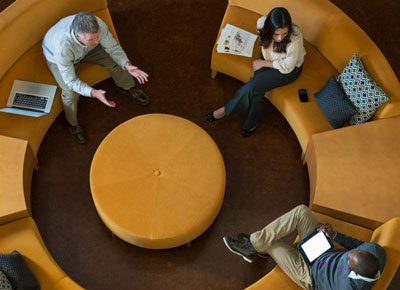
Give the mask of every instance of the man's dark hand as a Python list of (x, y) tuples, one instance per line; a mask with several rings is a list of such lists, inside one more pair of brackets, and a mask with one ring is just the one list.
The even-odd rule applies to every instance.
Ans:
[(333, 229), (331, 224), (319, 224), (318, 228), (316, 229), (319, 231), (324, 231), (332, 240), (336, 234), (336, 233)]

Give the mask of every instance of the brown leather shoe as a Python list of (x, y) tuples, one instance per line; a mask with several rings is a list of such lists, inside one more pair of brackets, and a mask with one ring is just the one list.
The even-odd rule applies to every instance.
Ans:
[(131, 89), (125, 90), (120, 88), (120, 91), (121, 93), (131, 97), (134, 103), (139, 104), (137, 105), (145, 106), (149, 104), (150, 102), (150, 98), (145, 94), (143, 90), (139, 89), (136, 87), (132, 87)]
[(73, 136), (75, 141), (80, 144), (84, 144), (87, 143), (88, 139), (87, 135), (85, 131), (80, 125), (74, 126), (68, 125), (69, 131), (72, 136)]

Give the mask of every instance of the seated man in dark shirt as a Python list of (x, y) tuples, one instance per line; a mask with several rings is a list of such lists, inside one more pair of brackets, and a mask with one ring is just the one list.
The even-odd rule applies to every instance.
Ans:
[[(272, 222), (261, 230), (250, 235), (244, 234), (239, 234), (236, 240), (228, 237), (223, 238), (225, 245), (233, 252), (243, 257), (246, 261), (251, 263), (258, 255), (269, 254), (288, 276), (297, 284), (304, 289), (334, 290), (359, 289), (371, 289), (383, 270), (386, 259), (386, 255), (384, 249), (376, 243), (363, 242), (334, 231), (330, 224), (320, 224), (307, 206), (300, 205)], [(316, 229), (324, 231), (330, 238), (348, 250), (347, 252), (334, 249), (319, 256), (311, 266), (307, 264), (298, 250), (292, 246), (293, 240), (293, 233), (297, 232), (301, 239)]]

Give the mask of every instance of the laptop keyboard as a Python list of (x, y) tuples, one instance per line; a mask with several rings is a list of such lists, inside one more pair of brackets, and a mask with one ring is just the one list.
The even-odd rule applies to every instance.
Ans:
[(13, 105), (26, 107), (31, 108), (44, 110), (46, 106), (48, 99), (45, 97), (20, 93), (15, 93), (14, 102), (13, 100)]

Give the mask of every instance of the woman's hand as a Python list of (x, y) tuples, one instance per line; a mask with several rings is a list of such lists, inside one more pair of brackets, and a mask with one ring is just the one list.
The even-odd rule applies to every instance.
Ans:
[(273, 67), (272, 65), (272, 61), (259, 59), (254, 61), (253, 61), (252, 65), (253, 67), (253, 71), (256, 71), (263, 67), (268, 67), (272, 68)]

